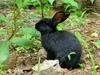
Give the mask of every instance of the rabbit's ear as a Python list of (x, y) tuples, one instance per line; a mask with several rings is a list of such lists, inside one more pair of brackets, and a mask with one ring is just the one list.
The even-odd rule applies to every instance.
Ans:
[(64, 12), (62, 11), (57, 12), (53, 17), (52, 20), (54, 24), (56, 24), (60, 23), (64, 21), (69, 17), (70, 13), (68, 11)]

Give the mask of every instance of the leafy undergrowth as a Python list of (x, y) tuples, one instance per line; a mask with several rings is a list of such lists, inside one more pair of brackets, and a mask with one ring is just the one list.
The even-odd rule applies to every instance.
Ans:
[[(35, 52), (33, 53), (29, 51), (25, 50), (20, 53), (13, 50), (15, 49), (13, 47), (9, 48), (11, 49), (10, 52), (10, 58), (6, 61), (5, 62), (6, 66), (7, 64), (6, 70), (2, 68), (0, 69), (1, 73), (1, 75), (33, 75), (34, 71), (33, 72), (32, 68), (37, 62), (38, 64), (38, 58), (41, 57), (42, 57), (42, 60), (45, 60), (46, 56), (44, 53), (39, 51), (40, 52)], [(89, 45), (89, 48), (91, 48), (90, 51), (91, 49), (90, 53), (91, 51), (93, 58), (95, 62), (95, 66), (97, 73), (97, 75), (100, 75), (100, 46), (98, 42), (99, 39), (100, 41), (100, 17), (96, 15), (93, 12), (92, 14), (88, 14), (86, 18), (85, 19), (85, 23), (82, 23), (84, 24), (79, 26), (75, 25), (75, 26), (71, 23), (72, 25), (65, 29), (65, 30), (74, 31), (80, 31), (82, 35), (85, 39)], [(92, 75), (92, 69), (90, 68), (92, 68), (91, 64), (92, 66), (91, 61), (89, 55), (87, 51), (88, 50), (84, 48), (82, 58), (85, 62), (86, 63), (86, 67), (81, 69), (75, 69), (70, 71), (71, 73), (71, 75)], [(35, 16), (35, 22), (33, 19), (33, 22), (32, 22), (25, 20), (27, 22), (25, 23), (29, 25), (29, 27), (32, 27), (38, 19), (37, 17), (37, 20)], [(1, 10), (2, 14), (3, 14), (7, 13), (5, 12), (10, 10), (5, 10), (1, 9), (0, 12)], [(2, 24), (0, 24), (0, 25), (2, 28), (7, 29), (7, 26), (5, 26)], [(63, 24), (67, 24), (67, 23), (72, 21), (72, 19), (68, 19), (68, 21), (67, 21)], [(19, 17), (22, 18), (27, 15), (24, 12), (22, 16), (23, 17)], [(0, 37), (0, 40), (4, 39), (4, 37)], [(67, 73), (65, 74), (63, 75), (70, 75)], [(22, 35), (18, 35), (16, 36), (20, 36)], [(10, 35), (10, 33), (7, 34)], [(32, 11), (34, 11), (33, 9)], [(10, 18), (12, 18), (11, 16)], [(30, 18), (31, 20), (31, 17)]]

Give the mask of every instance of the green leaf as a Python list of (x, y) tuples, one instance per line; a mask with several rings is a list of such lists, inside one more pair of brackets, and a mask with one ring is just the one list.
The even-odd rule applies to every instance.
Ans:
[(23, 8), (23, 1), (21, 0), (16, 0), (16, 3), (19, 9)]
[(7, 34), (5, 30), (2, 28), (0, 28), (0, 35), (6, 35)]
[(64, 26), (62, 25), (58, 25), (57, 28), (58, 30), (62, 30)]
[(87, 49), (88, 44), (87, 43), (84, 39), (84, 36), (83, 38), (81, 34), (78, 30), (77, 32), (76, 30), (75, 35), (82, 44), (83, 42), (84, 47), (86, 47)]
[(31, 2), (36, 2), (38, 0), (31, 0)]
[(25, 47), (32, 47), (32, 41), (24, 38), (20, 38), (16, 37), (18, 38), (14, 38), (11, 40), (11, 44), (12, 42), (13, 44)]
[(91, 0), (89, 1), (93, 4), (96, 0)]
[(0, 64), (1, 64), (8, 58), (9, 54), (9, 45), (7, 41), (1, 41), (0, 44)]
[(69, 55), (68, 54), (68, 59), (71, 60), (71, 56)]
[(57, 27), (58, 30), (62, 30), (66, 28), (68, 25), (64, 23), (60, 23), (62, 24), (58, 24)]
[(32, 29), (34, 30), (32, 34), (34, 36), (32, 37), (36, 37), (40, 36), (40, 32), (38, 31), (34, 28)]
[(22, 27), (24, 28), (21, 28), (19, 32), (22, 33), (33, 33), (34, 30), (32, 28), (26, 27)]
[(73, 54), (77, 54), (75, 52), (71, 52), (68, 54), (72, 55)]
[(76, 31), (75, 34), (81, 42), (82, 39), (82, 36), (80, 32), (78, 31)]
[(30, 34), (24, 34), (23, 38), (30, 39), (32, 38), (32, 35)]
[(76, 31), (75, 34), (77, 38), (78, 38), (80, 42), (84, 42), (84, 40), (80, 32), (78, 31)]
[(24, 47), (17, 47), (16, 50), (18, 52), (22, 52), (24, 49), (25, 51)]
[(70, 52), (68, 55), (68, 59), (71, 60), (71, 55), (76, 54), (75, 52)]
[(79, 5), (76, 1), (72, 0), (64, 0), (64, 2), (70, 4), (72, 6), (79, 8)]
[(95, 46), (99, 48), (100, 46), (100, 40), (99, 40), (95, 42), (94, 41)]
[(50, 2), (51, 6), (55, 0), (48, 0)]
[[(40, 34), (35, 28), (35, 27), (30, 28), (28, 27), (23, 27), (25, 28), (21, 28), (19, 32), (20, 33), (24, 34), (24, 36), (31, 37), (32, 36), (36, 37), (40, 35)], [(27, 36), (27, 34), (28, 34), (28, 35)]]
[(78, 65), (82, 66), (81, 67), (85, 69), (86, 65), (87, 64), (83, 63)]
[(23, 5), (23, 7), (26, 7), (28, 5), (30, 5), (28, 4), (32, 1), (30, 0), (24, 0)]
[(0, 15), (0, 22), (8, 23), (9, 21), (10, 20), (6, 17), (2, 15), (1, 17)]

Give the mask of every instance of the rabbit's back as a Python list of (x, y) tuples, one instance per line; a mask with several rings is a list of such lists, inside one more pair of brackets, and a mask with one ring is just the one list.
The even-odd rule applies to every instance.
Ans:
[(49, 50), (54, 52), (57, 51), (55, 52), (59, 51), (62, 51), (67, 52), (68, 50), (71, 51), (69, 50), (77, 52), (81, 52), (81, 47), (80, 43), (76, 37), (76, 36), (71, 33), (67, 31), (56, 31), (58, 32), (48, 33), (50, 34), (45, 34), (41, 36), (42, 38), (42, 44), (45, 49), (46, 47), (46, 51), (47, 50), (51, 49)]

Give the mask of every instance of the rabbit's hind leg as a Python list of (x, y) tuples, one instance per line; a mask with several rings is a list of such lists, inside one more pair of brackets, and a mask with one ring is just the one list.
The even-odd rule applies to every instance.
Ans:
[(73, 54), (72, 56), (71, 54), (71, 58), (67, 63), (67, 68), (70, 69), (80, 68), (80, 65), (78, 65), (82, 63), (81, 60), (82, 62), (81, 58), (81, 54)]

